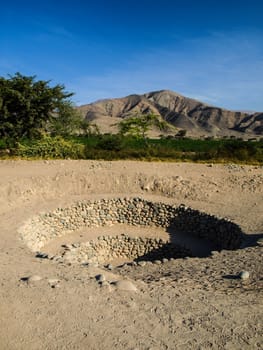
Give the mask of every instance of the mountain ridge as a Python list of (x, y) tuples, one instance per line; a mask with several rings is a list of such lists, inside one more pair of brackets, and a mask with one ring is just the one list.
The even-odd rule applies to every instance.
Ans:
[(126, 97), (105, 99), (78, 107), (78, 109), (83, 115), (85, 119), (91, 122), (95, 122), (102, 130), (102, 132), (117, 132), (117, 124), (124, 118), (136, 115), (152, 113), (157, 115), (177, 129), (183, 129), (187, 130), (187, 135), (195, 137), (209, 136), (222, 137), (229, 136), (244, 137), (255, 137), (263, 135), (263, 113), (259, 112), (249, 113), (238, 111), (231, 111), (223, 108), (212, 106), (192, 98), (186, 97), (176, 92), (169, 90), (159, 90), (150, 92), (143, 94), (132, 94)]

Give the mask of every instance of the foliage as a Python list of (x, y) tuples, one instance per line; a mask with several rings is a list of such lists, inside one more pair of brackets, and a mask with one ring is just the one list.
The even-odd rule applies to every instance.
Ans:
[(147, 133), (152, 126), (156, 126), (157, 127), (161, 130), (163, 131), (167, 129), (169, 124), (165, 122), (160, 120), (159, 117), (153, 114), (142, 114), (144, 115), (130, 117), (123, 120), (118, 124), (119, 129), (119, 133), (124, 136), (127, 135), (132, 136), (137, 138), (141, 138), (145, 139)]
[[(76, 138), (76, 141), (83, 143), (86, 147), (86, 158), (93, 159), (107, 159), (105, 160), (122, 159), (173, 160), (193, 161), (234, 162), (256, 163), (263, 164), (263, 142), (257, 142), (230, 140), (197, 140), (185, 138), (174, 139), (148, 139), (146, 145), (144, 139), (133, 137), (122, 137), (119, 135), (102, 135), (98, 137), (81, 138), (83, 139)], [(235, 151), (232, 150), (234, 146)]]
[[(260, 149), (257, 144), (256, 142), (250, 141), (245, 142), (240, 140), (231, 141), (233, 140), (229, 141), (229, 142), (221, 144), (219, 148), (218, 149), (218, 153), (217, 155), (223, 158), (235, 158), (239, 160), (249, 160), (249, 159), (254, 157), (255, 156), (260, 155)], [(262, 149), (261, 147), (261, 151), (262, 153)]]
[(7, 151), (4, 149), (5, 143), (0, 142), (0, 155), (5, 158), (12, 155), (29, 158), (62, 158), (85, 159), (103, 159), (107, 160), (122, 159), (164, 160), (175, 161), (198, 161), (221, 162), (238, 162), (263, 164), (263, 142), (257, 141), (221, 140), (196, 140), (184, 138), (182, 139), (148, 139), (146, 145), (144, 139), (133, 137), (124, 137), (120, 135), (93, 135), (89, 136), (71, 136), (66, 138), (45, 136), (43, 139), (37, 140), (24, 139), (19, 142), (16, 148)]
[(84, 119), (82, 119), (80, 127), (81, 134), (83, 134), (85, 136), (99, 136), (100, 134), (100, 130), (97, 124), (95, 123), (91, 123), (88, 121)]
[(55, 116), (63, 116), (68, 119), (73, 109), (68, 99), (74, 94), (64, 91), (64, 85), (57, 85), (53, 87), (49, 86), (50, 81), (35, 80), (36, 76), (24, 76), (17, 72), (14, 76), (11, 76), (7, 79), (0, 77), (0, 137), (5, 138), (9, 138), (17, 140), (23, 137), (32, 138), (38, 137), (46, 126), (48, 122), (51, 122)]
[(24, 158), (64, 158), (81, 159), (85, 158), (84, 149), (85, 151), (85, 146), (81, 144), (72, 142), (64, 139), (60, 136), (52, 137), (46, 136), (41, 139), (32, 141), (28, 143), (26, 142), (22, 143), (18, 143), (18, 147), (15, 151), (15, 155)]
[(48, 126), (48, 131), (52, 134), (50, 135), (55, 135), (66, 136), (80, 133), (84, 126), (83, 124), (84, 122), (83, 118), (77, 110), (76, 111), (70, 102), (66, 102), (59, 106), (50, 122)]
[(118, 135), (114, 135), (108, 134), (110, 135), (102, 135), (99, 139), (96, 145), (96, 148), (109, 151), (120, 151), (123, 147), (122, 137), (121, 137)]

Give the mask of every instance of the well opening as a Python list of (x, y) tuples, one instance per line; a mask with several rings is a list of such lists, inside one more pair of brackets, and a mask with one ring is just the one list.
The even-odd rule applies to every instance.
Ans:
[(67, 245), (58, 259), (67, 259), (70, 255), (73, 262), (90, 262), (94, 261), (102, 263), (110, 262), (115, 259), (138, 261), (148, 261), (181, 257), (186, 256), (202, 256), (196, 247), (208, 246), (205, 256), (209, 250), (236, 249), (240, 247), (243, 238), (243, 234), (239, 226), (229, 220), (204, 213), (182, 205), (178, 206), (148, 201), (137, 198), (125, 198), (105, 199), (94, 201), (83, 201), (66, 208), (59, 208), (52, 212), (42, 214), (28, 221), (20, 230), (22, 238), (33, 251), (40, 251), (51, 242), (59, 238), (71, 235), (80, 230), (88, 230), (94, 228), (101, 229), (103, 234), (103, 227), (119, 225), (125, 225), (136, 228), (159, 228), (167, 232), (168, 240), (162, 240), (158, 236), (150, 237), (130, 237), (130, 235), (117, 235), (101, 236), (83, 243), (75, 243), (71, 246)]

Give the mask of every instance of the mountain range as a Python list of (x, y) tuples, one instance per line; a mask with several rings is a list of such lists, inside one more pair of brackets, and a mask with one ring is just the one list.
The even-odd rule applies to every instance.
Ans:
[[(171, 125), (171, 129), (170, 134), (174, 134), (176, 130), (186, 129), (188, 136), (197, 137), (206, 137), (210, 136), (219, 137), (229, 137), (233, 136), (242, 138), (263, 136), (263, 112), (250, 113), (250, 112), (232, 111), (217, 107), (211, 106), (202, 102), (181, 95), (175, 92), (167, 90), (162, 90), (139, 95), (135, 94), (122, 98), (106, 99), (78, 107), (79, 110), (88, 121), (96, 123), (103, 133), (108, 132), (114, 133), (118, 130), (117, 126), (121, 119), (136, 115), (140, 115), (150, 113), (157, 115)], [(162, 133), (158, 130), (152, 130), (152, 137)]]

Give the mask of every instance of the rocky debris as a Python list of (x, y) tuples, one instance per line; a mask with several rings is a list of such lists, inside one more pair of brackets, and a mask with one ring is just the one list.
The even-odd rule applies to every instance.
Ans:
[(255, 292), (262, 293), (263, 288), (262, 259), (262, 247), (256, 246), (233, 251), (223, 250), (218, 254), (205, 258), (174, 259), (164, 264), (156, 265), (155, 264), (147, 265), (147, 269), (143, 269), (137, 265), (132, 267), (127, 264), (117, 269), (118, 274), (136, 281), (142, 281), (147, 284), (151, 289), (155, 286), (165, 286), (165, 288), (181, 288), (185, 289), (192, 288), (206, 291), (211, 290), (218, 293), (230, 294), (237, 293), (246, 293)]

